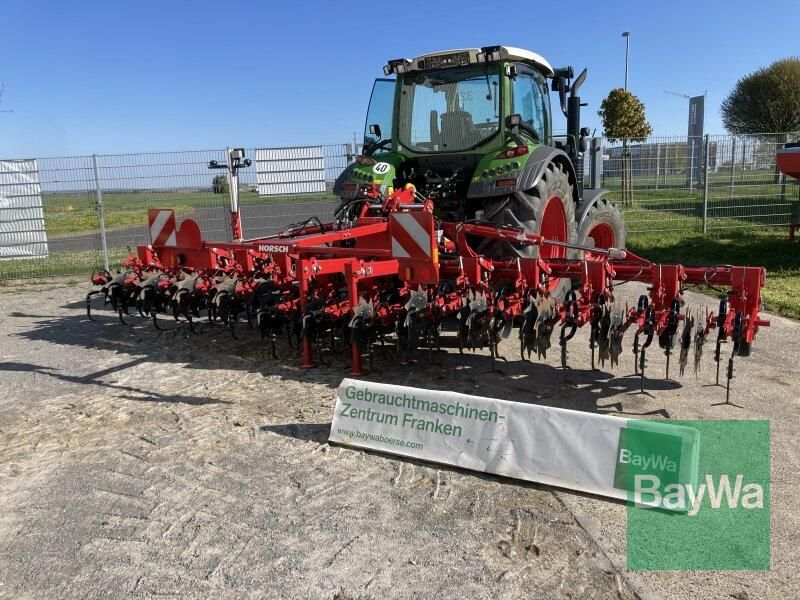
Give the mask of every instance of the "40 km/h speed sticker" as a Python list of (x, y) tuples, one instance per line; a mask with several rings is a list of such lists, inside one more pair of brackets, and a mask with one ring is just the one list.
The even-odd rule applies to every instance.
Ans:
[(388, 172), (391, 167), (390, 163), (384, 162), (379, 162), (373, 166), (373, 172), (377, 174), (381, 174), (382, 175)]

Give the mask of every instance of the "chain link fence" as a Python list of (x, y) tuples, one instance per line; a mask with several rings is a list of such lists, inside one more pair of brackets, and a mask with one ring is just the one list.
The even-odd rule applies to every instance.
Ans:
[[(149, 243), (147, 208), (173, 208), (181, 218), (196, 219), (206, 240), (230, 241), (229, 195), (218, 179), (219, 171), (208, 170), (208, 161), (226, 162), (225, 149), (211, 150), (45, 158), (36, 160), (48, 249), (46, 258), (13, 257), (0, 259), (0, 279), (62, 275), (83, 275), (104, 265), (104, 251), (113, 268), (138, 244)], [(739, 227), (782, 227), (799, 221), (800, 185), (775, 171), (775, 151), (785, 143), (800, 140), (800, 133), (751, 136), (710, 135), (694, 139), (685, 137), (654, 137), (642, 142), (614, 143), (594, 138), (584, 159), (585, 183), (609, 189), (612, 200), (623, 209), (629, 231), (703, 231)], [(339, 201), (331, 194), (332, 184), (358, 151), (351, 142), (322, 146), (326, 192), (288, 196), (259, 196), (255, 165), (240, 170), (240, 209), (245, 238), (253, 238), (274, 233), (286, 225), (316, 216), (323, 221), (330, 220)], [(255, 149), (246, 149), (246, 156), (255, 158)], [(8, 211), (0, 209), (0, 217), (7, 221)], [(106, 230), (101, 231), (100, 211)]]

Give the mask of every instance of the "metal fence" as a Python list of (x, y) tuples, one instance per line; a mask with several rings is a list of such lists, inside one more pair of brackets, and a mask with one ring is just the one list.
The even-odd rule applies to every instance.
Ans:
[[(179, 219), (190, 217), (197, 221), (206, 240), (230, 240), (229, 196), (212, 184), (217, 173), (208, 169), (209, 160), (225, 161), (225, 149), (215, 150), (43, 158), (37, 160), (49, 254), (44, 258), (0, 259), (0, 279), (71, 274), (82, 275), (104, 264), (104, 248), (113, 267), (137, 244), (149, 243), (147, 208), (175, 208)], [(799, 221), (800, 184), (775, 172), (775, 151), (786, 142), (800, 139), (797, 133), (755, 136), (655, 137), (642, 142), (612, 143), (596, 138), (584, 158), (585, 183), (610, 189), (612, 200), (622, 207), (630, 233), (657, 231), (708, 231), (722, 228), (783, 226)], [(335, 179), (353, 158), (354, 146), (350, 143), (323, 145), (326, 193), (276, 197), (258, 195), (255, 164), (240, 171), (240, 207), (245, 238), (252, 238), (274, 233), (285, 225), (315, 216), (329, 220), (339, 202), (330, 192)], [(105, 231), (101, 233), (99, 213), (102, 211)], [(255, 149), (246, 149), (248, 157), (255, 157)]]
[[(231, 239), (229, 208), (230, 200), (226, 189), (214, 186), (213, 181), (220, 172), (208, 170), (208, 161), (226, 162), (226, 150), (210, 150), (43, 158), (36, 160), (44, 210), (44, 223), (47, 236), (48, 256), (43, 258), (24, 257), (0, 260), (0, 279), (81, 274), (103, 266), (105, 251), (112, 267), (118, 265), (135, 245), (150, 243), (147, 222), (147, 208), (174, 208), (179, 219), (191, 218), (197, 221), (205, 239), (227, 241)], [(323, 220), (331, 218), (338, 202), (330, 192), (334, 181), (353, 158), (352, 144), (322, 145), (327, 193), (275, 197), (258, 195), (255, 159), (251, 166), (240, 170), (240, 207), (244, 237), (251, 238), (274, 233), (287, 224), (316, 216)], [(247, 156), (255, 157), (255, 149), (246, 149)], [(100, 211), (105, 228), (101, 233)]]
[(678, 137), (653, 137), (643, 142), (611, 143), (604, 140), (595, 141), (583, 165), (589, 183), (594, 165), (594, 177), (600, 186), (610, 190), (612, 199), (623, 209), (630, 232), (665, 231), (710, 231), (729, 228), (768, 227), (786, 226), (799, 221), (800, 183), (779, 173), (776, 168), (775, 152), (786, 143), (800, 140), (800, 133), (745, 136), (711, 135), (696, 138)]

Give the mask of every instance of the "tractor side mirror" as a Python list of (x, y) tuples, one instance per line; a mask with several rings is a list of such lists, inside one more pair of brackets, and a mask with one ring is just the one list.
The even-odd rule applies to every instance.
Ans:
[(580, 152), (585, 153), (588, 148), (588, 143), (587, 138), (590, 134), (590, 127), (581, 127), (579, 134), (579, 138), (578, 147)]
[(376, 124), (373, 124), (369, 125), (369, 130), (370, 134), (374, 136), (378, 139), (382, 139), (381, 130), (380, 125)]
[(510, 127), (518, 127), (522, 122), (522, 118), (520, 114), (513, 114), (507, 117), (506, 124)]
[(567, 94), (569, 86), (566, 79), (561, 76), (555, 76), (553, 80), (553, 89), (558, 92), (559, 98), (559, 104), (564, 115), (567, 116)]

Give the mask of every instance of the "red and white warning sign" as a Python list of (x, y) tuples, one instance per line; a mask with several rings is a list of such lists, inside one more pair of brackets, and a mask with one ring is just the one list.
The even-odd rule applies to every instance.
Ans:
[(390, 225), (390, 230), (392, 249), (392, 255), (396, 258), (405, 258), (431, 260), (434, 248), (433, 225), (433, 216), (424, 210), (410, 213), (393, 213)]
[(148, 219), (150, 230), (150, 238), (152, 246), (176, 246), (176, 218), (173, 210), (163, 209), (148, 209)]
[(438, 283), (438, 258), (436, 250), (436, 240), (434, 232), (434, 216), (428, 211), (417, 211), (406, 213), (392, 212), (389, 223), (389, 232), (391, 240), (391, 249), (392, 257), (398, 260), (400, 277), (404, 280), (415, 283), (434, 284)]

